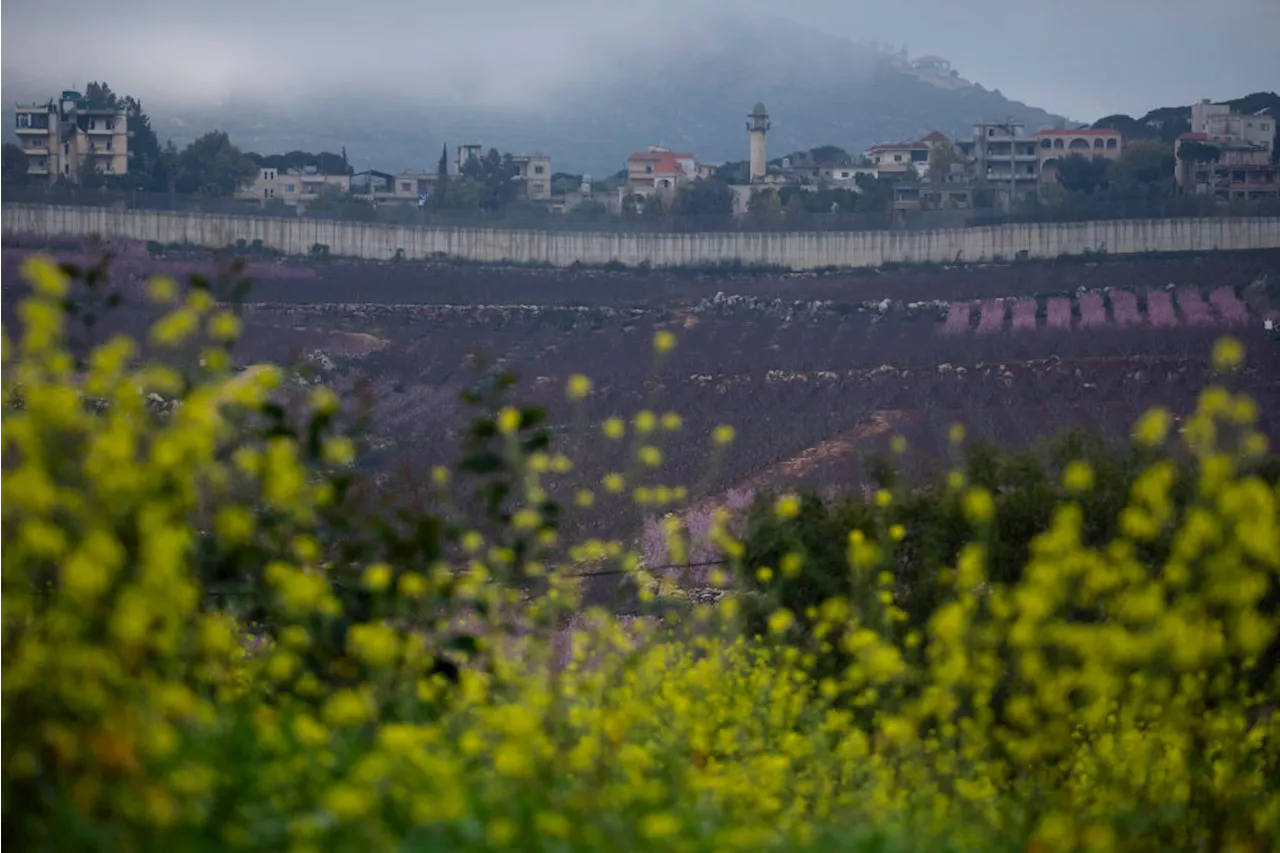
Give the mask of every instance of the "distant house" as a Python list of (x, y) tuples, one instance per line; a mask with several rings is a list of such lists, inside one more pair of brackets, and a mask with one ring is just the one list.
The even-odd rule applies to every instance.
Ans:
[(1078, 154), (1088, 158), (1099, 157), (1110, 160), (1118, 159), (1124, 148), (1123, 134), (1119, 130), (1081, 128), (1077, 129), (1043, 129), (1035, 133), (1037, 161), (1041, 182), (1047, 184), (1056, 183), (1059, 164), (1063, 158)]
[(949, 61), (941, 57), (934, 55), (926, 55), (917, 58), (911, 61), (911, 67), (916, 70), (940, 76), (946, 76), (950, 74), (952, 69)]
[(939, 131), (934, 130), (922, 138), (919, 142), (931, 149), (941, 144), (951, 144), (951, 140), (944, 134)]
[(422, 203), (433, 192), (439, 177), (438, 172), (412, 172), (406, 171), (395, 176), (392, 183), (391, 196), (393, 200), (407, 204), (415, 204)]
[(268, 167), (260, 168), (253, 183), (238, 190), (235, 197), (248, 201), (253, 200), (265, 203), (277, 200), (291, 206), (316, 200), (326, 194), (346, 194), (351, 191), (352, 177), (346, 174), (322, 174), (314, 165), (299, 169), (293, 168), (284, 170)]
[[(1175, 177), (1180, 190), (1186, 194), (1210, 196), (1220, 201), (1256, 201), (1280, 199), (1280, 167), (1272, 163), (1268, 149), (1260, 144), (1229, 136), (1216, 136), (1201, 132), (1188, 132), (1180, 135), (1175, 144)], [(1195, 143), (1217, 149), (1217, 161), (1199, 161), (1179, 156), (1186, 143)]]
[(390, 174), (371, 169), (356, 173), (350, 177), (350, 190), (351, 194), (367, 196), (389, 195), (394, 192), (395, 176)]
[(627, 189), (634, 194), (644, 195), (654, 191), (673, 190), (683, 181), (694, 180), (700, 176), (696, 159), (690, 154), (672, 151), (662, 148), (654, 147), (645, 152), (632, 153), (627, 160)]
[(867, 149), (863, 154), (869, 162), (878, 168), (879, 173), (884, 174), (903, 173), (913, 169), (913, 164), (927, 164), (932, 145), (922, 140), (915, 141), (878, 144)]

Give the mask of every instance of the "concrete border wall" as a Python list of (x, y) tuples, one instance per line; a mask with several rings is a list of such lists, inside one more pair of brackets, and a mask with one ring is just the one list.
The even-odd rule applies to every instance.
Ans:
[(892, 262), (974, 262), (1023, 257), (1041, 259), (1088, 253), (1194, 252), (1280, 248), (1280, 217), (1163, 219), (1021, 224), (923, 231), (658, 234), (555, 232), (402, 226), (348, 222), (65, 206), (7, 204), (0, 206), (4, 233), (51, 237), (96, 237), (197, 245), (217, 250), (244, 239), (287, 254), (304, 255), (316, 244), (327, 245), (333, 255), (388, 261), (401, 249), (409, 260), (443, 256), (486, 262), (547, 263), (557, 266), (619, 262), (629, 265), (684, 266), (729, 261), (785, 266), (797, 270), (827, 267), (873, 267)]

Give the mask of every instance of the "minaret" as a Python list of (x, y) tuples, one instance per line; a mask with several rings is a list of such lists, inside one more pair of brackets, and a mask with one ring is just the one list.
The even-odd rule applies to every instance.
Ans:
[(762, 102), (757, 102), (752, 112), (748, 117), (750, 120), (747, 125), (750, 135), (750, 183), (762, 182), (766, 174), (766, 134), (770, 127), (769, 117)]

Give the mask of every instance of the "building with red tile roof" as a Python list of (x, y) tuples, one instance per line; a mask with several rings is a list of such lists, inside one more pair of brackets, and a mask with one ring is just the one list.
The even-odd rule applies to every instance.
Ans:
[(627, 166), (628, 178), (628, 188), (634, 191), (660, 190), (673, 189), (682, 181), (696, 179), (698, 175), (698, 165), (696, 159), (691, 154), (652, 147), (649, 151), (632, 153), (628, 158)]

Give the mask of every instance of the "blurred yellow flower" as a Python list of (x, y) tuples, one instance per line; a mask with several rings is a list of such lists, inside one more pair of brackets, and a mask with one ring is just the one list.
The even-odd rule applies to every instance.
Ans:
[(1243, 364), (1245, 356), (1245, 349), (1243, 345), (1237, 338), (1230, 336), (1224, 336), (1216, 341), (1212, 353), (1212, 363), (1214, 368), (1220, 371), (1232, 371), (1237, 369)]
[(661, 330), (655, 333), (653, 341), (654, 350), (661, 355), (669, 352), (676, 346), (676, 339), (674, 334), (665, 330)]
[(1094, 483), (1094, 473), (1092, 467), (1086, 462), (1082, 460), (1073, 460), (1063, 469), (1062, 484), (1068, 491), (1080, 493), (1092, 490)]
[(591, 380), (586, 376), (582, 374), (574, 374), (569, 379), (567, 385), (566, 392), (568, 399), (575, 401), (581, 400), (590, 394), (593, 386)]

